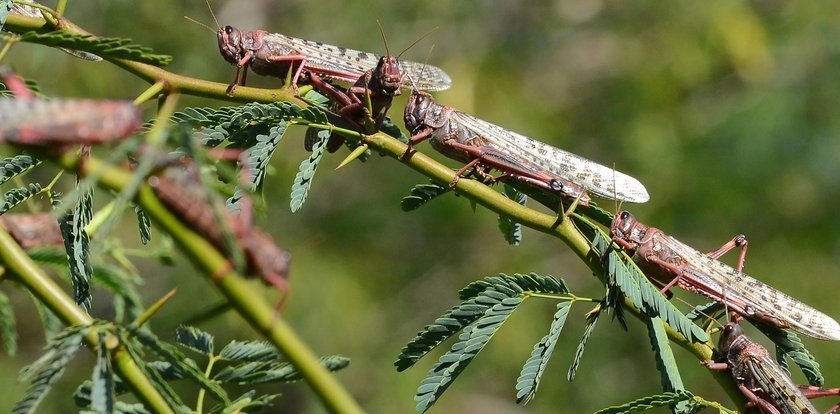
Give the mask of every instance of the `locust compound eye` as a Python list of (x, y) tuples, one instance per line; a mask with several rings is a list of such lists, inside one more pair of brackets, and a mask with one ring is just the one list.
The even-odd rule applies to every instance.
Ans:
[(228, 25), (229, 26), (225, 26), (224, 31), (225, 29), (225, 33), (229, 34), (228, 35), (232, 34), (234, 30), (233, 27)]
[(622, 212), (621, 212), (620, 216), (622, 220), (627, 220), (631, 215), (628, 211), (624, 211)]
[(551, 189), (555, 191), (561, 191), (564, 187), (562, 183), (558, 180), (554, 179), (552, 179), (549, 184)]

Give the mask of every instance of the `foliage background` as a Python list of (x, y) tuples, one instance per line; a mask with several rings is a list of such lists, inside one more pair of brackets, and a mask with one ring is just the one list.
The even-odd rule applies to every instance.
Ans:
[[(840, 41), (840, 10), (835, 2), (636, 1), (626, 2), (596, 0), (463, 2), (448, 0), (428, 2), (252, 1), (214, 2), (219, 21), (244, 29), (261, 29), (379, 53), (384, 50), (375, 23), (381, 20), (393, 52), (400, 50), (434, 26), (439, 29), (404, 56), (422, 62), (431, 44), (436, 45), (429, 61), (451, 73), (455, 87), (437, 95), (438, 101), (629, 173), (644, 182), (653, 198), (646, 206), (626, 206), (643, 220), (703, 250), (712, 250), (739, 232), (751, 241), (747, 272), (831, 315), (840, 316), (838, 296), (840, 261), (840, 225), (834, 209), (840, 200)], [(413, 184), (426, 181), (417, 173), (377, 157), (332, 173), (343, 152), (325, 159), (303, 211), (291, 215), (287, 197), (298, 163), (304, 158), (301, 129), (285, 136), (265, 189), (266, 208), (257, 218), (281, 245), (293, 252), (292, 294), (283, 314), (319, 354), (341, 353), (353, 361), (339, 376), (369, 412), (413, 412), (413, 392), (434, 361), (429, 359), (405, 373), (396, 373), (391, 364), (401, 347), (418, 329), (457, 302), (456, 289), (485, 275), (530, 271), (564, 277), (576, 294), (597, 297), (603, 292), (595, 278), (558, 240), (527, 230), (522, 247), (509, 247), (496, 229), (496, 217), (480, 207), (474, 213), (465, 199), (448, 195), (417, 211), (402, 214), (398, 202)], [(627, 334), (614, 323), (600, 323), (593, 336), (575, 383), (564, 378), (582, 329), (584, 307), (575, 306), (536, 399), (523, 409), (514, 405), (514, 382), (532, 347), (548, 329), (554, 305), (534, 300), (517, 313), (432, 412), (543, 413), (562, 411), (588, 412), (659, 391), (659, 382), (645, 329), (633, 320)], [(67, 17), (94, 34), (127, 37), (176, 58), (168, 69), (185, 75), (225, 82), (231, 81), (235, 70), (219, 56), (213, 34), (183, 19), (183, 15), (211, 22), (203, 2), (94, 0), (70, 2)], [(37, 80), (47, 95), (133, 98), (147, 85), (110, 64), (85, 62), (40, 45), (19, 44), (6, 59), (20, 74)], [(157, 333), (166, 338), (181, 321), (215, 304), (219, 298), (183, 259), (175, 269), (138, 261), (146, 278), (142, 290), (147, 305), (175, 285), (180, 292), (152, 323)], [(1, 356), (0, 411), (6, 412), (25, 389), (13, 373), (36, 358), (44, 344), (37, 315), (27, 295), (13, 291), (22, 349), (16, 358)], [(686, 352), (676, 351), (688, 390), (732, 405), (705, 371)], [(82, 354), (42, 408), (55, 413), (72, 403), (65, 399), (92, 367), (90, 355)], [(305, 386), (291, 386), (275, 405), (277, 412), (314, 413), (322, 411)], [(219, 343), (255, 336), (233, 313), (198, 325), (216, 334)], [(822, 365), (829, 386), (840, 384), (836, 344), (805, 340)], [(134, 219), (127, 217), (119, 233), (126, 245), (138, 244)], [(107, 296), (99, 295), (94, 302), (94, 315), (112, 318)], [(181, 104), (222, 106), (226, 103), (186, 97)], [(251, 85), (276, 86), (279, 81), (250, 76)], [(391, 114), (399, 120), (405, 100), (399, 99)], [(694, 303), (703, 301), (691, 295), (677, 294)]]

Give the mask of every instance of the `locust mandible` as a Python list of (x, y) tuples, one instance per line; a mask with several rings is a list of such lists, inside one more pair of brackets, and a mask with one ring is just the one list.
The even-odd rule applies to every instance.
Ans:
[[(837, 389), (828, 390), (815, 387), (798, 387), (773, 358), (765, 347), (749, 338), (738, 324), (729, 321), (723, 328), (719, 341), (718, 349), (719, 357), (714, 361), (703, 361), (704, 365), (713, 370), (729, 370), (739, 389), (748, 401), (747, 407), (756, 407), (764, 414), (820, 414), (808, 399), (828, 395), (837, 395)], [(826, 413), (834, 413), (838, 408), (837, 404)]]
[(508, 130), (447, 106), (436, 103), (430, 94), (415, 89), (409, 98), (404, 115), (405, 124), (412, 136), (403, 157), (408, 156), (416, 144), (431, 138), (432, 147), (451, 158), (477, 166), (491, 167), (567, 198), (575, 198), (586, 192), (605, 198), (638, 203), (649, 201), (649, 196), (644, 186), (636, 179), (576, 155)]
[[(740, 234), (719, 249), (706, 255), (653, 227), (642, 224), (628, 211), (617, 213), (610, 227), (612, 240), (627, 251), (645, 274), (664, 284), (663, 292), (675, 284), (685, 289), (702, 295), (724, 304), (741, 315), (780, 328), (788, 328), (812, 337), (827, 340), (840, 340), (840, 325), (831, 317), (741, 272), (746, 250), (746, 239)], [(743, 247), (737, 270), (717, 260), (721, 256), (729, 250), (738, 246)]]
[(100, 144), (123, 139), (135, 133), (142, 124), (140, 108), (128, 101), (72, 99), (47, 99), (35, 98), (33, 93), (27, 88), (22, 80), (7, 69), (0, 69), (0, 75), (8, 89), (15, 93), (17, 97), (0, 97), (0, 143), (5, 142), (22, 145), (59, 146), (74, 144)]

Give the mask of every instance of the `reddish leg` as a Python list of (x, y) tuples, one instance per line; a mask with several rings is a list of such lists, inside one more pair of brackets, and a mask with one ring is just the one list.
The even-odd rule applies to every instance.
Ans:
[(293, 90), (297, 91), (297, 83), (304, 68), (307, 57), (300, 55), (294, 55), (290, 56), (277, 56), (267, 59), (271, 62), (290, 62), (290, 70), (293, 70), (296, 62), (299, 64), (291, 80), (290, 85)]
[(413, 151), (413, 146), (418, 144), (427, 139), (431, 136), (432, 132), (432, 128), (426, 128), (421, 131), (410, 138), (405, 151), (398, 159), (403, 160)]
[(812, 386), (808, 386), (800, 385), (799, 388), (801, 392), (809, 399), (811, 399), (828, 396), (836, 396), (840, 395), (840, 388), (833, 388), (829, 389), (818, 387)]
[(744, 266), (746, 253), (748, 245), (748, 241), (744, 235), (737, 235), (731, 240), (716, 250), (712, 252), (707, 253), (708, 256), (716, 260), (729, 251), (736, 247), (740, 247), (742, 248), (737, 266), (738, 272), (742, 272)]

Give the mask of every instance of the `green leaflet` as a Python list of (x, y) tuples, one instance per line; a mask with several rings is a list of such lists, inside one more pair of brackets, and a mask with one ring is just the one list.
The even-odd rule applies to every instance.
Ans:
[[(287, 121), (282, 121), (270, 127), (267, 134), (260, 134), (256, 135), (256, 143), (250, 147), (245, 151), (244, 164), (242, 168), (247, 169), (247, 175), (244, 180), (244, 184), (249, 184), (248, 192), (253, 192), (258, 190), (262, 186), (268, 165), (272, 157), (287, 129), (288, 125)], [(243, 189), (237, 188), (233, 196), (227, 200), (227, 205), (230, 210), (235, 212), (239, 212), (239, 202), (243, 196)]]
[(680, 391), (678, 392), (666, 392), (661, 394), (640, 398), (622, 405), (610, 407), (597, 411), (596, 414), (619, 414), (641, 412), (660, 407), (664, 407), (682, 402), (689, 401), (695, 397), (689, 391)]
[(784, 367), (788, 366), (783, 356), (791, 358), (799, 367), (807, 379), (810, 385), (820, 387), (824, 386), (824, 379), (820, 370), (820, 365), (806, 348), (797, 335), (797, 334), (789, 330), (783, 330), (759, 323), (753, 323), (761, 332), (774, 342), (776, 349), (777, 361)]
[(522, 298), (516, 298), (505, 298), (498, 301), (473, 325), (468, 326), (459, 337), (460, 341), (452, 346), (449, 351), (440, 358), (438, 362), (429, 372), (418, 388), (414, 399), (419, 402), (416, 407), (418, 412), (426, 412), (483, 348), (522, 301)]
[[(213, 380), (225, 383), (246, 384), (273, 383), (285, 383), (297, 381), (303, 378), (299, 371), (292, 365), (288, 362), (268, 361), (254, 361), (225, 367), (213, 376)], [(350, 359), (340, 356), (328, 356), (326, 357), (321, 357), (319, 361), (329, 371), (334, 372), (349, 366)]]
[[(675, 330), (683, 335), (692, 342), (705, 342), (709, 340), (708, 334), (700, 327), (695, 324), (681, 312), (654, 286), (648, 280), (629, 257), (624, 252), (613, 249), (607, 249), (606, 256), (606, 277), (615, 282), (625, 296), (638, 308), (651, 317), (660, 317), (665, 321)], [(596, 240), (592, 245), (603, 246), (608, 244), (608, 238), (599, 231), (596, 235)], [(599, 252), (602, 256), (604, 253), (601, 249)]]
[(511, 276), (504, 274), (488, 277), (481, 280), (472, 282), (459, 292), (459, 296), (464, 302), (450, 309), (421, 331), (402, 348), (394, 364), (399, 372), (412, 366), (421, 358), (444, 341), (482, 317), (489, 308), (504, 298), (521, 295), (524, 291), (551, 294), (567, 294), (568, 290), (563, 281), (549, 276), (543, 276), (532, 273), (528, 275), (516, 274)]
[(75, 302), (81, 306), (88, 313), (92, 305), (89, 281), (92, 275), (92, 267), (90, 261), (90, 249), (88, 235), (84, 229), (90, 221), (92, 216), (92, 188), (82, 189), (77, 181), (77, 188), (80, 193), (79, 199), (72, 213), (66, 214), (63, 219), (59, 222), (68, 259)]
[(3, 198), (4, 202), (0, 206), (0, 215), (5, 213), (16, 206), (37, 194), (43, 189), (39, 183), (31, 183), (26, 187), (22, 187), (10, 190), (4, 193)]
[(408, 212), (419, 208), (435, 198), (452, 190), (447, 186), (443, 186), (433, 183), (429, 183), (427, 184), (418, 184), (413, 187), (410, 192), (410, 195), (403, 197), (401, 201), (401, 207), (404, 212)]
[(574, 358), (567, 374), (568, 381), (573, 381), (580, 364), (587, 342), (599, 318), (601, 311), (600, 305), (588, 313), (586, 320), (586, 324), (582, 336), (575, 353)]
[(20, 41), (42, 44), (54, 47), (61, 47), (93, 53), (104, 58), (126, 59), (158, 66), (168, 65), (172, 60), (172, 56), (155, 54), (152, 49), (132, 43), (131, 39), (108, 37), (80, 36), (59, 31), (40, 33), (33, 31), (20, 33)]
[(329, 130), (321, 130), (318, 135), (322, 139), (313, 145), (313, 150), (309, 158), (305, 160), (300, 164), (299, 171), (295, 177), (291, 192), (290, 208), (293, 213), (299, 211), (306, 199), (318, 166), (323, 156), (331, 131)]
[(148, 244), (151, 239), (151, 223), (150, 219), (143, 209), (139, 206), (135, 205), (134, 209), (137, 218), (141, 242), (144, 246)]
[(271, 405), (273, 400), (280, 396), (280, 394), (268, 394), (253, 398), (256, 394), (255, 390), (251, 390), (236, 399), (233, 403), (226, 407), (224, 405), (220, 404), (210, 409), (209, 414), (229, 414), (258, 412)]
[(571, 306), (573, 302), (563, 302), (557, 305), (558, 309), (555, 314), (549, 330), (549, 334), (544, 336), (535, 346), (530, 357), (526, 362), (521, 371), (516, 383), (517, 399), (517, 403), (524, 405), (533, 398), (538, 388), (541, 377), (545, 370), (566, 320)]
[(234, 340), (228, 344), (220, 351), (218, 356), (225, 360), (241, 362), (262, 361), (270, 361), (275, 360), (280, 357), (280, 354), (274, 346), (265, 341), (238, 341)]
[(104, 331), (98, 331), (99, 343), (97, 354), (97, 361), (94, 369), (90, 394), (91, 400), (91, 408), (94, 412), (101, 413), (110, 413), (114, 411), (115, 405), (115, 394), (114, 373), (111, 366), (111, 353), (105, 343), (106, 335)]
[[(512, 220), (506, 216), (500, 215), (498, 221), (499, 228), (507, 242), (512, 245), (517, 246), (521, 243), (522, 237), (522, 231), (521, 224)], [(506, 184), (503, 186), (505, 195), (524, 207), (527, 203), (527, 196)]]
[(194, 327), (181, 325), (176, 328), (175, 335), (175, 342), (182, 346), (204, 355), (213, 355), (214, 351), (214, 337), (210, 334)]
[[(663, 325), (664, 321), (658, 317), (652, 317), (647, 320), (648, 333), (655, 356), (658, 370), (661, 376), (661, 380), (664, 391), (669, 392), (683, 392), (685, 389), (666, 333)], [(694, 412), (694, 405), (688, 402), (679, 402), (673, 406), (674, 414), (686, 414)]]
[(2, 336), (4, 348), (9, 356), (15, 356), (17, 349), (17, 342), (18, 336), (16, 330), (16, 324), (12, 307), (7, 296), (4, 293), (0, 292), (0, 333)]
[(254, 102), (243, 105), (218, 108), (198, 107), (187, 108), (183, 111), (174, 113), (172, 118), (176, 123), (183, 124), (196, 128), (220, 127), (214, 131), (231, 135), (234, 133), (256, 125), (273, 125), (282, 120), (305, 124), (311, 123), (327, 125), (328, 121), (325, 113), (316, 107), (301, 108), (300, 106), (287, 102), (278, 102), (267, 104)]
[(12, 410), (12, 414), (23, 414), (36, 413), (38, 405), (49, 391), (54, 383), (61, 377), (67, 364), (71, 361), (81, 345), (84, 333), (88, 330), (88, 326), (75, 326), (66, 329), (53, 338), (46, 353), (32, 364), (22, 370), (19, 377), (20, 382), (33, 379), (22, 399), (17, 402)]
[(10, 179), (20, 175), (28, 171), (39, 164), (41, 161), (28, 155), (17, 155), (15, 156), (0, 159), (0, 184), (4, 183)]
[(703, 320), (714, 316), (717, 311), (725, 309), (725, 306), (719, 302), (713, 301), (708, 303), (696, 306), (693, 310), (686, 314), (686, 317), (694, 321)]

